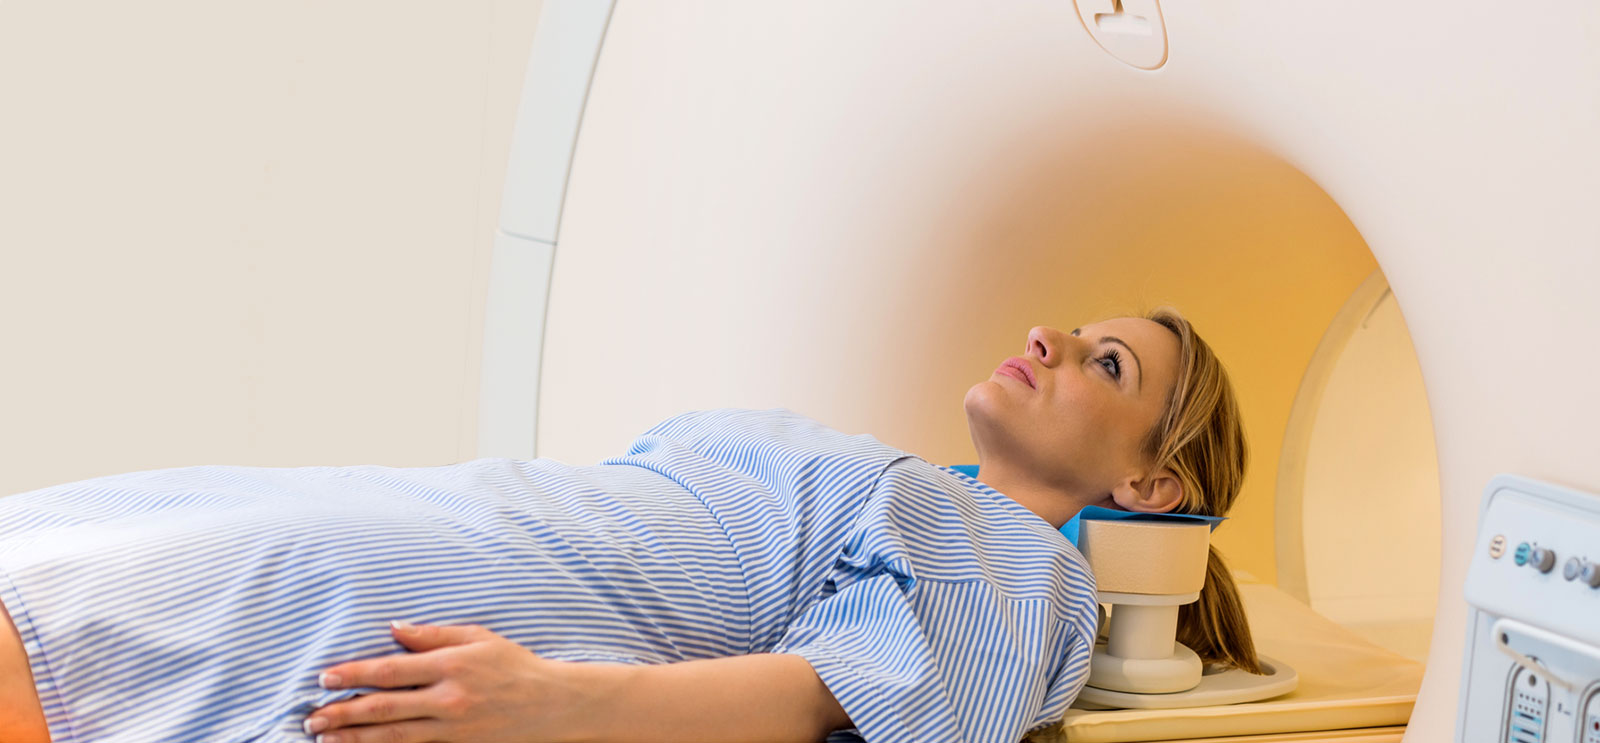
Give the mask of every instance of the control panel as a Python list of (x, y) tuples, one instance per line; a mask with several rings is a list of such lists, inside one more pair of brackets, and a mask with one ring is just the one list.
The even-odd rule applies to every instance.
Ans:
[(1486, 488), (1479, 521), (1479, 532), (1463, 592), (1470, 608), (1455, 740), (1459, 743), (1600, 743), (1600, 584), (1600, 496), (1510, 475), (1501, 475)]

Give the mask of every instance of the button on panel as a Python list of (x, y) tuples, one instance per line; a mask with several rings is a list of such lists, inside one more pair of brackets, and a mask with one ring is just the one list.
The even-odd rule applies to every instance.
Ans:
[(1529, 558), (1529, 563), (1541, 573), (1548, 573), (1554, 566), (1556, 559), (1554, 551), (1550, 549), (1542, 547), (1535, 547), (1530, 551)]
[[(1554, 548), (1540, 546), (1535, 542), (1520, 542), (1513, 553), (1513, 560), (1517, 566), (1530, 566), (1542, 573), (1550, 573), (1560, 558)], [(1590, 561), (1584, 556), (1571, 556), (1563, 563), (1562, 576), (1566, 581), (1582, 583), (1591, 588), (1600, 588), (1600, 563)], [(1495, 560), (1504, 553), (1504, 536), (1497, 535), (1490, 544), (1489, 555)]]

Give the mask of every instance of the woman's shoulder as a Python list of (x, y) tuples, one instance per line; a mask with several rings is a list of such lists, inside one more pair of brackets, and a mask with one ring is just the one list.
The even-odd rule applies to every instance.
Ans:
[(907, 455), (868, 436), (846, 434), (788, 409), (753, 410), (721, 409), (686, 413), (664, 421), (636, 439), (627, 454), (601, 464), (637, 464), (641, 462), (670, 462), (693, 471), (735, 473), (758, 481), (770, 489), (807, 493), (809, 497), (840, 503), (855, 502), (889, 464)]
[(880, 480), (880, 490), (885, 491), (880, 519), (898, 534), (925, 578), (950, 581), (982, 580), (1010, 599), (1022, 601), (1049, 601), (1064, 615), (1079, 615), (1085, 603), (1093, 604), (1095, 581), (1086, 559), (1058, 529), (1013, 500), (955, 468), (936, 465), (911, 456), (894, 462)]

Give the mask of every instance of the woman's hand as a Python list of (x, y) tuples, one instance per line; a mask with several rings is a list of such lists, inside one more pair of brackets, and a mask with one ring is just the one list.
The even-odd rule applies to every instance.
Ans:
[(587, 710), (581, 665), (543, 659), (513, 642), (479, 626), (432, 626), (395, 623), (391, 629), (396, 639), (412, 653), (335, 665), (322, 674), (320, 682), (326, 689), (373, 687), (387, 690), (343, 700), (318, 709), (307, 718), (304, 729), (321, 743), (406, 743), (445, 742), (502, 743), (564, 740), (583, 732), (576, 727)]

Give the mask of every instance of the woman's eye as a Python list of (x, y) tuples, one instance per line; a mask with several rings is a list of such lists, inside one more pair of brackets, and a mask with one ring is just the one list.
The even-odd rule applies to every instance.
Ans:
[(1102, 366), (1108, 370), (1114, 378), (1120, 379), (1120, 359), (1116, 352), (1111, 352), (1097, 360), (1103, 362)]

